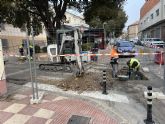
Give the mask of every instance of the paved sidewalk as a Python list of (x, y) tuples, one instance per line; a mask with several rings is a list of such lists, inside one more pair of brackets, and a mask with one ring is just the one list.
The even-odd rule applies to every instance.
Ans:
[(85, 101), (80, 99), (65, 97), (51, 93), (52, 92), (46, 92), (44, 96), (41, 104), (36, 104), (32, 105), (29, 103), (31, 96), (31, 92), (30, 88), (24, 88), (20, 90), (19, 90), (6, 99), (2, 101), (1, 99), (0, 104), (0, 124), (52, 124), (67, 124), (72, 115), (76, 115), (86, 117), (90, 120), (89, 124), (119, 124), (119, 122), (101, 110), (95, 105), (90, 102)]

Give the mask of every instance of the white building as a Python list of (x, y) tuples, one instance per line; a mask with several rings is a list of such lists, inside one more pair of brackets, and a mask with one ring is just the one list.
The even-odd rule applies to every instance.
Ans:
[(66, 21), (65, 25), (67, 25), (75, 27), (83, 27), (84, 29), (88, 29), (89, 27), (88, 23), (87, 25), (84, 19), (83, 15), (78, 12), (71, 9), (68, 9), (65, 14), (66, 16)]
[(146, 0), (146, 1), (142, 8), (141, 9), (140, 14), (142, 15), (140, 15), (139, 32), (141, 38), (162, 38), (160, 39), (165, 40), (165, 0)]

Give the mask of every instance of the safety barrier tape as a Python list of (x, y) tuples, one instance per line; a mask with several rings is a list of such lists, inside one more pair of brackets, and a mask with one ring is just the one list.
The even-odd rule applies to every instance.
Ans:
[[(65, 56), (109, 56), (112, 54), (88, 54), (84, 53), (86, 54), (70, 54), (56, 55), (52, 55), (52, 57), (59, 57), (62, 56), (60, 57)], [(152, 55), (161, 54), (165, 52), (161, 51), (158, 53), (159, 52), (153, 53), (127, 53), (117, 54), (120, 55), (128, 56), (133, 55), (137, 56), (140, 55)], [(17, 57), (27, 57), (25, 56), (21, 56), (17, 54), (9, 54), (6, 56)], [(43, 57), (48, 55), (40, 55), (40, 57)]]
[(147, 46), (151, 48), (155, 48), (159, 49), (163, 47), (158, 47), (157, 45), (153, 45), (147, 44)]

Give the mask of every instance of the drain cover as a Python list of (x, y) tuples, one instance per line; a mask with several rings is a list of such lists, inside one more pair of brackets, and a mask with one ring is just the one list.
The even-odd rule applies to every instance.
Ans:
[(89, 124), (91, 118), (82, 116), (74, 115), (72, 115), (72, 116), (69, 120), (67, 124)]

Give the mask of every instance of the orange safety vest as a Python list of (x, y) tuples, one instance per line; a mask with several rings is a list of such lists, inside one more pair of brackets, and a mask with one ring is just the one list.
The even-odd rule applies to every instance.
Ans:
[(111, 52), (110, 53), (110, 58), (119, 58), (118, 54), (116, 50), (117, 49), (112, 48)]

